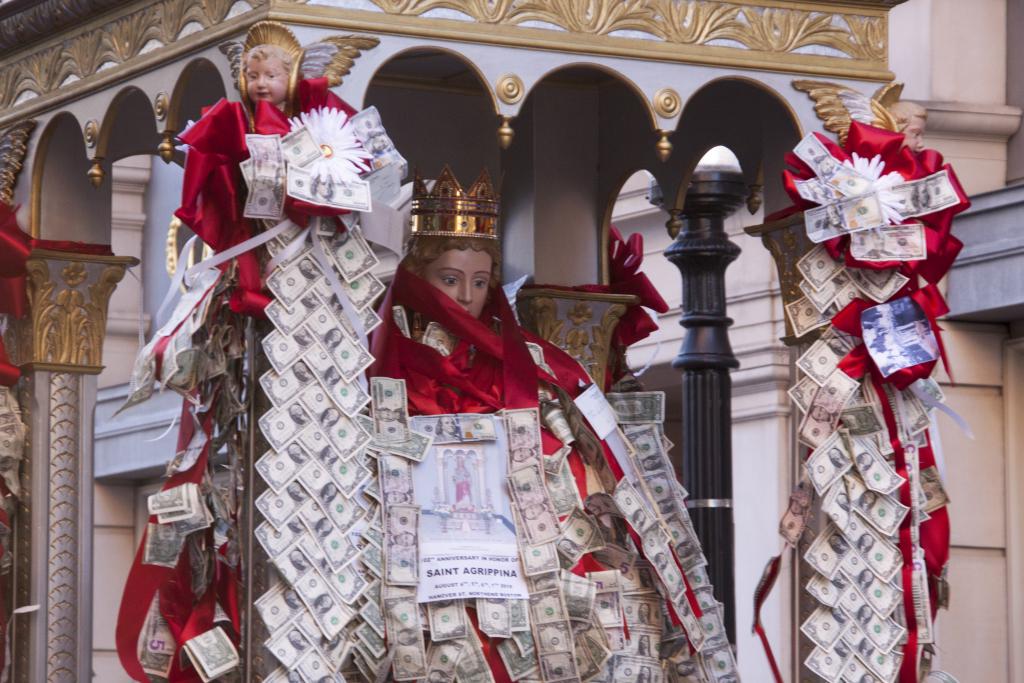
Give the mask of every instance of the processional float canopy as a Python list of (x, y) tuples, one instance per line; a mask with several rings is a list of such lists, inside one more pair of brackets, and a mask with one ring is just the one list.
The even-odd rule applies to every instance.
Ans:
[(487, 168), (483, 169), (472, 185), (465, 191), (449, 167), (445, 166), (428, 192), (426, 183), (417, 170), (414, 180), (411, 210), (413, 236), (433, 235), (451, 237), (471, 237), (498, 239), (499, 200), (495, 192)]

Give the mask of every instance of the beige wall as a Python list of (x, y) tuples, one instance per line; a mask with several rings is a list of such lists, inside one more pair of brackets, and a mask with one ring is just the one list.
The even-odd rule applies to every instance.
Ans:
[(1007, 170), (1007, 141), (1020, 125), (1020, 108), (1007, 105), (1007, 0), (910, 0), (892, 10), (890, 25), (890, 65), (898, 81), (905, 82), (904, 97), (923, 103), (929, 110), (927, 144), (943, 153), (954, 166), (967, 191), (972, 194), (1005, 186)]
[(131, 483), (123, 484), (96, 484), (95, 489), (94, 516), (94, 555), (95, 561), (93, 591), (93, 672), (95, 681), (105, 683), (127, 683), (131, 680), (123, 670), (117, 657), (114, 637), (118, 611), (126, 578), (134, 557), (139, 537), (136, 532), (137, 487)]

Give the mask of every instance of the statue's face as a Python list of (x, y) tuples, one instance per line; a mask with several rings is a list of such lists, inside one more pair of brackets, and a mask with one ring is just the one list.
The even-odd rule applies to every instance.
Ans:
[(280, 58), (271, 56), (264, 59), (251, 58), (246, 61), (246, 73), (247, 95), (254, 104), (261, 100), (270, 102), (276, 107), (282, 110), (287, 96), (289, 72)]
[(903, 131), (905, 138), (904, 145), (910, 148), (913, 152), (918, 153), (924, 149), (924, 142), (923, 137), (925, 130), (925, 120), (917, 116), (912, 116)]
[(475, 318), (479, 317), (486, 302), (492, 266), (492, 258), (487, 252), (470, 249), (452, 249), (442, 253), (437, 259), (427, 265), (423, 274), (425, 279), (459, 304)]

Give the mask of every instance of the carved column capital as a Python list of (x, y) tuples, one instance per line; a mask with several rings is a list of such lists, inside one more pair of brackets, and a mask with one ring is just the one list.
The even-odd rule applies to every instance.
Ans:
[(30, 315), (17, 322), (12, 353), (15, 362), (30, 369), (90, 374), (98, 374), (102, 369), (102, 354), (109, 300), (128, 267), (139, 262), (135, 258), (34, 249), (27, 263), (27, 287)]

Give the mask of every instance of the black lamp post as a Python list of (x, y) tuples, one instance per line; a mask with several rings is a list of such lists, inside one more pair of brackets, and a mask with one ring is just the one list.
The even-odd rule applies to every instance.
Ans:
[(709, 563), (708, 572), (717, 597), (724, 605), (725, 626), (730, 642), (735, 643), (734, 542), (732, 502), (731, 431), (731, 383), (729, 370), (740, 366), (730, 346), (728, 331), (733, 321), (726, 316), (725, 273), (727, 267), (740, 254), (740, 248), (729, 240), (724, 228), (724, 219), (744, 203), (748, 191), (741, 174), (727, 167), (698, 167), (692, 178), (682, 215), (681, 230), (664, 254), (680, 271), (683, 283), (681, 324), (686, 331), (680, 352), (672, 364), (682, 372), (683, 409), (682, 430), (682, 481), (690, 493), (687, 506)]

